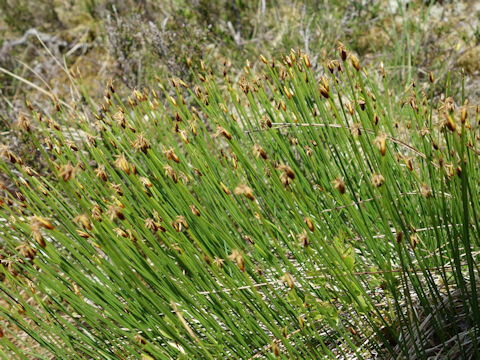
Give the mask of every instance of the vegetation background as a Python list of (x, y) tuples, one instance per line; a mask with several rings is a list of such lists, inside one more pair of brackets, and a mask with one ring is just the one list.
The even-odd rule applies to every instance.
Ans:
[[(72, 74), (80, 74), (91, 101), (99, 106), (105, 99), (105, 87), (113, 81), (118, 98), (126, 102), (134, 89), (142, 89), (158, 83), (166, 86), (171, 76), (190, 81), (195, 72), (202, 70), (202, 64), (220, 74), (226, 66), (237, 83), (246, 64), (254, 74), (261, 63), (260, 54), (269, 59), (279, 58), (293, 49), (299, 49), (310, 57), (313, 65), (335, 56), (338, 41), (342, 42), (362, 60), (362, 66), (368, 69), (385, 68), (389, 73), (389, 88), (402, 92), (414, 82), (421, 89), (429, 82), (429, 73), (435, 74), (434, 98), (439, 99), (449, 78), (453, 93), (460, 91), (462, 77), (470, 102), (477, 103), (480, 96), (480, 4), (476, 1), (436, 1), (404, 0), (372, 1), (352, 0), (342, 1), (236, 0), (150, 1), (54, 0), (40, 1), (18, 0), (0, 0), (0, 142), (14, 149), (28, 163), (37, 163), (40, 155), (29, 137), (13, 128), (21, 113), (27, 111), (26, 100), (49, 115), (54, 113), (58, 101), (73, 107), (87, 105), (87, 100), (72, 83)], [(5, 177), (6, 186), (14, 186)]]
[(49, 106), (51, 100), (33, 84), (65, 101), (76, 101), (65, 69), (79, 70), (92, 97), (101, 100), (106, 82), (113, 79), (120, 92), (125, 95), (133, 88), (140, 88), (154, 82), (156, 76), (174, 75), (187, 80), (190, 75), (186, 65), (187, 57), (198, 67), (200, 58), (207, 64), (219, 68), (226, 59), (238, 73), (248, 60), (254, 69), (259, 60), (258, 55), (277, 56), (295, 47), (310, 55), (313, 61), (331, 56), (339, 39), (343, 42), (367, 63), (383, 63), (386, 68), (397, 72), (400, 86), (412, 79), (425, 80), (429, 71), (434, 71), (443, 77), (450, 71), (463, 68), (467, 74), (467, 85), (471, 96), (478, 96), (479, 89), (475, 84), (479, 73), (480, 39), (479, 21), (480, 7), (477, 1), (363, 0), (311, 0), (299, 1), (277, 0), (163, 0), (159, 1), (143, 0), (108, 1), (104, 0), (0, 0), (0, 35), (1, 99), (0, 116), (4, 129), (16, 118), (27, 98), (44, 108)]

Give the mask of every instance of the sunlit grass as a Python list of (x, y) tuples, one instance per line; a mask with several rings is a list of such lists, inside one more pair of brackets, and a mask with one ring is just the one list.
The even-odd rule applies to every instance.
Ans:
[[(193, 86), (172, 78), (170, 88), (135, 90), (127, 103), (121, 102), (109, 84), (102, 109), (93, 115), (60, 107), (54, 119), (34, 110), (18, 124), (40, 150), (53, 175), (41, 176), (10, 149), (2, 148), (1, 168), (17, 186), (15, 193), (4, 191), (2, 205), (3, 271), (7, 279), (1, 286), (9, 306), (0, 309), (4, 318), (30, 334), (46, 351), (59, 358), (139, 359), (202, 358), (337, 358), (349, 353), (368, 360), (375, 352), (385, 357), (423, 357), (433, 345), (419, 338), (421, 321), (430, 315), (440, 348), (461, 331), (444, 327), (444, 322), (455, 323), (455, 314), (442, 304), (461, 300), (468, 330), (462, 341), (471, 339), (469, 353), (475, 352), (480, 320), (475, 281), (479, 231), (477, 123), (463, 93), (454, 100), (448, 92), (437, 103), (430, 88), (420, 89), (412, 83), (402, 94), (388, 90), (388, 74), (379, 66), (368, 71), (340, 43), (337, 58), (323, 63), (319, 74), (311, 72), (309, 57), (294, 51), (281, 59), (265, 59), (264, 74), (253, 75), (247, 66), (238, 83), (231, 83), (227, 70), (222, 80), (204, 67)], [(4, 352), (15, 351), (8, 328), (2, 344)], [(19, 289), (26, 290), (34, 302), (27, 303)], [(218, 83), (228, 84), (226, 91), (218, 89)]]

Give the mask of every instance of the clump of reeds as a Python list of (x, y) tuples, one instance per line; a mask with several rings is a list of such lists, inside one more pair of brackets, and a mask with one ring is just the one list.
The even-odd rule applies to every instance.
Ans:
[[(478, 114), (461, 93), (456, 100), (448, 92), (437, 102), (428, 87), (408, 86), (404, 93), (396, 94), (388, 89), (388, 76), (383, 69), (363, 69), (358, 58), (340, 44), (338, 55), (313, 72), (308, 56), (294, 50), (280, 61), (261, 57), (266, 65), (263, 73), (253, 75), (248, 68), (238, 83), (232, 83), (227, 70), (220, 82), (205, 66), (193, 86), (172, 78), (170, 88), (135, 90), (126, 103), (120, 101), (112, 84), (106, 90), (105, 101), (93, 119), (61, 108), (53, 118), (34, 110), (20, 122), (50, 167), (51, 176), (43, 176), (24, 164), (12, 149), (2, 148), (0, 168), (16, 183), (16, 193), (3, 191), (0, 213), (2, 228), (3, 300), (3, 350), (27, 358), (12, 345), (9, 324), (17, 325), (56, 358), (147, 359), (194, 358), (331, 358), (350, 355), (368, 359), (375, 353), (388, 357), (424, 356), (433, 344), (422, 340), (419, 326), (425, 317), (443, 320), (432, 323), (437, 349), (447, 352), (451, 333), (441, 325), (456, 318), (445, 302), (461, 303), (466, 330), (459, 340), (477, 344), (480, 319), (476, 282), (479, 232), (478, 161)], [(25, 302), (25, 292), (35, 301)]]

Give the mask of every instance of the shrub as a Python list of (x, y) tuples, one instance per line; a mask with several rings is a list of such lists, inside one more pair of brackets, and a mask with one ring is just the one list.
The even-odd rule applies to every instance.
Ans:
[(388, 90), (384, 69), (361, 70), (358, 59), (339, 44), (339, 60), (327, 60), (320, 75), (312, 73), (308, 56), (294, 51), (280, 61), (267, 61), (264, 74), (253, 75), (248, 68), (236, 85), (225, 74), (226, 91), (218, 89), (219, 80), (204, 67), (194, 87), (174, 78), (169, 88), (134, 91), (128, 103), (122, 103), (109, 85), (101, 111), (93, 116), (60, 107), (54, 119), (32, 109), (31, 121), (25, 116), (19, 123), (45, 157), (53, 175), (40, 176), (7, 147), (2, 149), (1, 169), (16, 182), (16, 192), (5, 192), (1, 210), (3, 247), (3, 317), (35, 340), (43, 350), (17, 350), (12, 327), (3, 328), (2, 350), (14, 352), (21, 358), (171, 359), (178, 358), (336, 358), (354, 354), (357, 358), (388, 357), (420, 358), (442, 352), (452, 357), (475, 354), (480, 321), (476, 283), (479, 226), (477, 119), (469, 120), (469, 106), (461, 93), (459, 108), (448, 92), (437, 102), (428, 90), (411, 84), (401, 95)]

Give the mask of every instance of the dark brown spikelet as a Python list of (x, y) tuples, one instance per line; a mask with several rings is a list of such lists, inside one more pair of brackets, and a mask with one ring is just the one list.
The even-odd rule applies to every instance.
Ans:
[(253, 155), (257, 158), (260, 157), (265, 160), (268, 158), (268, 157), (266, 152), (260, 145), (256, 144), (252, 147), (252, 151)]
[(344, 61), (347, 59), (347, 52), (346, 48), (343, 43), (339, 42), (338, 41), (337, 50), (339, 55), (343, 62)]
[(400, 229), (396, 234), (396, 241), (397, 243), (401, 243), (403, 239), (403, 233)]
[(222, 136), (229, 140), (233, 139), (232, 138), (231, 134), (224, 128), (220, 126), (218, 126), (214, 135), (216, 137)]
[(103, 165), (99, 165), (94, 171), (95, 175), (104, 182), (108, 181), (107, 180), (107, 175), (105, 170), (105, 166)]
[(177, 163), (180, 163), (180, 160), (176, 154), (173, 149), (166, 149), (163, 151), (168, 160), (172, 160)]
[(148, 150), (149, 148), (150, 150), (150, 143), (147, 139), (143, 133), (139, 133), (141, 134), (138, 134), (135, 140), (132, 145), (135, 150), (139, 150), (146, 154)]
[(192, 212), (195, 216), (199, 216), (201, 215), (199, 211), (196, 207), (195, 205), (190, 205), (190, 208)]
[(334, 181), (334, 188), (339, 191), (342, 195), (344, 194), (346, 190), (345, 185), (343, 181), (339, 175)]
[(274, 342), (273, 342), (271, 346), (272, 350), (272, 354), (273, 353), (275, 357), (279, 358), (280, 356), (280, 349), (278, 345)]
[(325, 87), (323, 84), (319, 84), (319, 86), (318, 86), (320, 94), (325, 98), (328, 99), (330, 96), (328, 89), (326, 88)]

